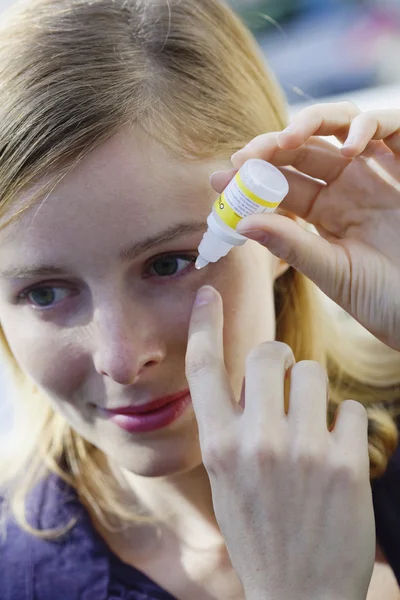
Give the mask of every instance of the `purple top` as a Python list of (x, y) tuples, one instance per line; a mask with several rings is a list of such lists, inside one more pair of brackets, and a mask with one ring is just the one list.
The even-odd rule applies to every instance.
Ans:
[(76, 525), (63, 537), (54, 541), (41, 540), (23, 531), (13, 522), (8, 523), (5, 544), (0, 544), (0, 600), (177, 600), (171, 595), (162, 589), (145, 574), (121, 561), (108, 547), (93, 526), (90, 517), (78, 500), (74, 491), (52, 474), (47, 480), (38, 486), (30, 497), (28, 522), (41, 529), (61, 527), (70, 522), (72, 518), (77, 519)]
[[(67, 523), (73, 518), (77, 518), (77, 523), (67, 535), (56, 541), (43, 541), (20, 530), (12, 520), (7, 524), (7, 539), (0, 547), (0, 600), (176, 600), (142, 572), (122, 562), (108, 547), (93, 527), (89, 515), (77, 499), (74, 491), (55, 476), (51, 476), (39, 486), (31, 496), (29, 507), (29, 521), (38, 528), (55, 528)], [(373, 484), (374, 505), (378, 541), (400, 584), (400, 451), (399, 447), (384, 476)]]

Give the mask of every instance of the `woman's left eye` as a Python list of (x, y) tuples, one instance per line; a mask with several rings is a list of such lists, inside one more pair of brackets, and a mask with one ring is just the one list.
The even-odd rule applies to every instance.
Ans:
[(165, 256), (161, 256), (152, 261), (147, 270), (150, 276), (155, 276), (164, 278), (179, 275), (194, 266), (197, 256), (175, 256), (167, 255)]

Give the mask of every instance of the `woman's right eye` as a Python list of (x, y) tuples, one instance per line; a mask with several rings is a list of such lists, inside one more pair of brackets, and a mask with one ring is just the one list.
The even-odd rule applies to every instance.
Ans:
[(32, 288), (21, 293), (18, 297), (22, 300), (27, 300), (34, 308), (43, 309), (52, 308), (60, 303), (71, 294), (71, 289), (53, 286), (42, 286), (40, 287)]

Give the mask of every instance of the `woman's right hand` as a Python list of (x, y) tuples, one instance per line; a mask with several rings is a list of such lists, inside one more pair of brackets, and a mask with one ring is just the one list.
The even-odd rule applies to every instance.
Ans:
[[(268, 342), (255, 348), (247, 358), (244, 395), (238, 405), (230, 387), (224, 363), (223, 344), (223, 317), (221, 296), (212, 288), (207, 287), (200, 290), (192, 315), (187, 353), (187, 376), (199, 429), (202, 457), (210, 479), (215, 514), (234, 568), (243, 586), (246, 600), (365, 600), (374, 564), (375, 550), (375, 529), (369, 474), (367, 416), (363, 405), (348, 400), (341, 405), (333, 430), (327, 429), (327, 375), (319, 364), (311, 361), (302, 361), (295, 365), (293, 354), (287, 345), (277, 342)], [(289, 411), (284, 413), (285, 378), (290, 380)]]
[[(278, 214), (258, 214), (245, 218), (237, 227), (238, 232), (261, 243), (274, 254), (308, 277), (332, 299), (387, 345), (400, 351), (400, 110), (373, 111), (362, 113), (354, 104), (344, 102), (317, 105), (304, 109), (293, 120), (289, 128), (280, 133), (269, 133), (257, 137), (232, 158), (236, 170), (249, 158), (261, 158), (283, 169), (289, 181), (289, 193), (280, 206), (314, 225), (321, 236), (305, 230), (291, 219)], [(221, 192), (235, 173), (230, 171), (213, 176), (212, 183), (217, 191)], [(342, 150), (320, 137), (332, 135), (347, 142)]]

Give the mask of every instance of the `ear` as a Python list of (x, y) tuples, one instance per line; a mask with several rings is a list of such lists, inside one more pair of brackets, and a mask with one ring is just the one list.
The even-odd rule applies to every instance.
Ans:
[[(286, 272), (291, 266), (283, 260), (273, 256), (273, 262), (272, 267), (273, 271), (272, 276), (273, 274), (274, 281), (286, 273)], [(305, 226), (305, 222), (294, 214), (289, 212), (282, 209), (278, 209), (275, 211), (279, 214), (283, 215), (288, 218), (293, 220), (303, 227)]]

